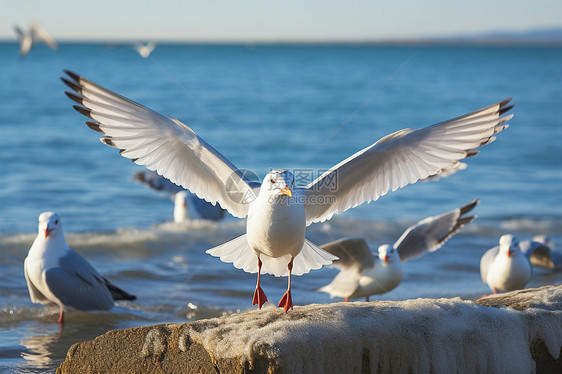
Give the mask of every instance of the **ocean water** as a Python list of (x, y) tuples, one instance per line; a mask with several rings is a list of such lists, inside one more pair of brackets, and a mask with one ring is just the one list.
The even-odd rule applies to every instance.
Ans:
[[(474, 299), (489, 291), (479, 278), (479, 257), (507, 232), (528, 240), (533, 234), (547, 234), (562, 246), (562, 165), (562, 123), (559, 112), (562, 101), (562, 48), (558, 47), (231, 45), (159, 45), (149, 59), (142, 59), (129, 45), (63, 44), (55, 52), (40, 44), (23, 59), (19, 58), (17, 44), (0, 44), (0, 287), (0, 372), (53, 372), (72, 343), (91, 339), (107, 330), (167, 322), (183, 322), (251, 309), (255, 277), (204, 253), (208, 249), (244, 233), (244, 221), (230, 217), (219, 223), (196, 221), (183, 224), (172, 223), (172, 201), (132, 181), (132, 175), (141, 168), (100, 143), (63, 93), (66, 88), (59, 79), (64, 68), (71, 70), (162, 113), (182, 120), (240, 168), (252, 169), (262, 178), (271, 167), (303, 170), (313, 177), (387, 134), (406, 127), (419, 128), (463, 114), (513, 96), (511, 128), (499, 134), (495, 142), (482, 148), (479, 155), (467, 160), (468, 168), (449, 178), (411, 185), (307, 229), (307, 237), (317, 245), (346, 236), (365, 237), (373, 249), (383, 243), (393, 243), (409, 225), (427, 216), (439, 214), (479, 198), (481, 202), (474, 211), (479, 217), (438, 251), (406, 263), (403, 283), (390, 293), (372, 298), (398, 300), (422, 297), (459, 297)], [(64, 330), (58, 331), (57, 308), (31, 304), (23, 273), (23, 261), (36, 234), (38, 214), (49, 209), (60, 214), (69, 244), (86, 257), (102, 274), (127, 291), (138, 296), (137, 301), (121, 303), (110, 312), (68, 314)], [(330, 282), (338, 270), (326, 268), (293, 279), (293, 301), (297, 305), (340, 301), (314, 290)], [(263, 288), (274, 305), (286, 289), (286, 278), (263, 276)], [(537, 269), (529, 286), (562, 283), (561, 273)]]

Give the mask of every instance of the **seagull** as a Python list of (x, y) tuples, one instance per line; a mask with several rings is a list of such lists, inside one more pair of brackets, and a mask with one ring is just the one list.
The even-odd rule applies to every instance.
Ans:
[(548, 235), (535, 235), (531, 240), (521, 241), (520, 244), (521, 251), (528, 257), (532, 265), (534, 266), (557, 270), (562, 269), (562, 253), (554, 250), (555, 245)]
[(60, 311), (58, 322), (62, 326), (65, 311), (75, 310), (108, 310), (112, 308), (115, 300), (136, 300), (135, 296), (131, 295), (117, 287), (98, 273), (87, 260), (68, 246), (63, 232), (61, 219), (55, 212), (42, 212), (39, 217), (38, 234), (24, 262), (24, 273), (32, 303), (51, 304), (59, 305)]
[(499, 241), (499, 245), (488, 250), (482, 257), (480, 263), (480, 270), (482, 281), (488, 285), (496, 295), (499, 291), (506, 292), (524, 288), (530, 280), (532, 275), (532, 266), (529, 257), (532, 252), (528, 252), (525, 254), (521, 251), (519, 239), (511, 234), (507, 234), (500, 237)]
[(331, 283), (319, 289), (319, 291), (328, 293), (332, 297), (344, 297), (346, 302), (351, 298), (367, 297), (365, 301), (369, 301), (369, 296), (386, 293), (397, 287), (401, 283), (403, 276), (402, 262), (421, 256), (428, 252), (434, 252), (461, 229), (465, 225), (473, 221), (477, 216), (464, 216), (469, 212), (479, 203), (478, 199), (461, 207), (436, 216), (428, 217), (409, 227), (393, 245), (385, 244), (379, 246), (377, 257), (372, 254), (365, 240), (361, 238), (346, 238), (334, 241), (321, 247), (339, 258), (333, 264), (341, 270)]
[(144, 58), (148, 58), (156, 46), (153, 42), (148, 42), (144, 44), (138, 43), (135, 47), (135, 48), (140, 55)]
[(216, 221), (222, 220), (225, 216), (226, 211), (218, 205), (213, 205), (200, 198), (153, 171), (145, 170), (147, 171), (140, 171), (134, 174), (135, 180), (146, 185), (153, 190), (163, 192), (169, 195), (174, 202), (174, 221), (178, 223), (184, 222), (189, 219), (202, 219)]
[(41, 25), (35, 22), (30, 25), (30, 31), (27, 33), (23, 31), (20, 27), (14, 25), (14, 29), (17, 35), (20, 42), (20, 56), (23, 57), (28, 54), (32, 46), (33, 42), (38, 41), (42, 41), (46, 44), (53, 49), (57, 49), (58, 47), (55, 41)]
[(100, 139), (104, 144), (121, 149), (119, 153), (136, 163), (155, 171), (213, 204), (218, 203), (236, 218), (247, 218), (245, 234), (206, 252), (247, 272), (258, 274), (253, 301), (260, 308), (267, 299), (259, 284), (261, 271), (276, 276), (288, 276), (287, 289), (278, 305), (286, 311), (292, 307), (291, 275), (300, 275), (329, 264), (337, 258), (305, 239), (306, 226), (316, 222), (323, 222), (338, 214), (363, 203), (373, 201), (389, 192), (449, 169), (460, 160), (478, 153), (477, 148), (493, 141), (495, 135), (506, 128), (511, 115), (501, 116), (511, 108), (508, 99), (457, 118), (417, 130), (407, 128), (386, 136), (331, 168), (306, 186), (295, 186), (293, 172), (282, 169), (273, 169), (266, 175), (261, 184), (253, 182), (230, 161), (200, 137), (189, 127), (175, 118), (165, 116), (98, 85), (75, 73), (65, 71), (67, 76), (60, 79), (75, 92), (65, 92), (68, 97), (79, 104), (74, 106), (75, 110), (91, 119), (85, 123), (92, 129), (104, 135)]

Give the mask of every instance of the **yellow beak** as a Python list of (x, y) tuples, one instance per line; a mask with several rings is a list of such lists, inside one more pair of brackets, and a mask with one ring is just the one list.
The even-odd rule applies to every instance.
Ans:
[(291, 189), (287, 186), (285, 188), (281, 189), (280, 188), (280, 193), (284, 194), (290, 197), (292, 197), (292, 193)]

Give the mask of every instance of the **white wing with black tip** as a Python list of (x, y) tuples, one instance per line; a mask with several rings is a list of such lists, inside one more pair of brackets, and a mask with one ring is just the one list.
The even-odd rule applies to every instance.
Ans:
[(375, 200), (389, 192), (424, 179), (441, 174), (453, 173), (463, 167), (458, 161), (478, 153), (477, 148), (490, 143), (495, 139), (494, 135), (509, 127), (506, 123), (513, 115), (501, 116), (511, 108), (508, 99), (460, 117), (417, 130), (411, 129), (404, 129), (384, 137), (370, 146), (360, 151), (333, 167), (307, 186), (301, 192), (305, 197), (305, 206), (307, 225), (316, 222), (321, 222), (358, 205)]
[(477, 216), (465, 216), (465, 214), (471, 211), (479, 202), (479, 200), (474, 200), (468, 204), (459, 208), (444, 213), (436, 216), (428, 217), (409, 227), (394, 244), (402, 262), (422, 255), (427, 252), (433, 252), (440, 248), (445, 242), (459, 231), (464, 225), (473, 221)]
[(66, 71), (70, 79), (60, 78), (76, 93), (64, 92), (81, 106), (73, 106), (77, 111), (94, 120), (86, 122), (90, 128), (105, 135), (99, 139), (105, 144), (119, 149), (122, 156), (132, 159), (136, 164), (143, 165), (213, 204), (218, 203), (236, 217), (243, 218), (247, 215), (248, 203), (236, 201), (232, 196), (249, 196), (255, 193), (256, 183), (249, 180), (227, 159), (184, 124), (177, 120), (163, 115), (93, 83), (79, 75)]

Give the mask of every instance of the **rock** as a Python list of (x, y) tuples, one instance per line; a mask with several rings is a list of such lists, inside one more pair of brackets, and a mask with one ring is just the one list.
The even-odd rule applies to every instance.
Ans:
[(560, 287), (550, 286), (545, 286), (540, 288), (519, 290), (506, 293), (495, 294), (484, 297), (475, 302), (483, 306), (500, 307), (510, 307), (519, 310), (524, 310), (530, 308), (537, 308), (545, 310), (550, 310), (554, 311), (558, 310), (562, 310), (562, 298), (559, 297)]
[(421, 299), (396, 302), (382, 301), (299, 306), (285, 314), (282, 310), (273, 307), (223, 317), (180, 324), (169, 324), (110, 331), (91, 341), (74, 344), (56, 373), (96, 373), (100, 372), (123, 373), (301, 373), (452, 372), (522, 373), (543, 372), (562, 372), (562, 286), (552, 286), (491, 296), (474, 302), (459, 299)]

